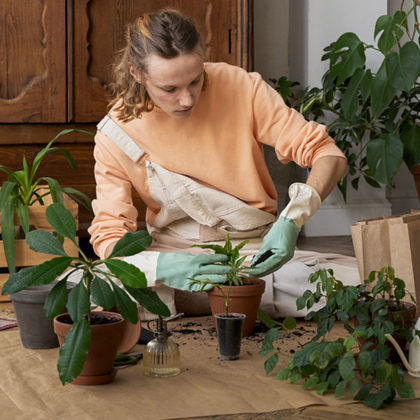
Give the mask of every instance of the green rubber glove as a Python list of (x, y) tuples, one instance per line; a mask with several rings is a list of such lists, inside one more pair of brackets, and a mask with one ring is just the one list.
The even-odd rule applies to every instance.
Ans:
[[(209, 280), (214, 283), (224, 283), (226, 280), (226, 275), (229, 271), (230, 267), (221, 264), (227, 262), (228, 258), (226, 255), (212, 254), (201, 254), (195, 255), (182, 252), (176, 252), (174, 253), (160, 253), (158, 258), (156, 272), (156, 280), (172, 288), (183, 290), (197, 291), (202, 289), (201, 284), (194, 284), (188, 279), (191, 278), (201, 281)], [(204, 286), (204, 290), (208, 290), (212, 288), (211, 284)]]
[(289, 194), (290, 200), (288, 204), (263, 240), (262, 246), (253, 259), (252, 265), (248, 272), (252, 277), (263, 277), (278, 270), (293, 257), (297, 239), (302, 226), (319, 208), (321, 204), (321, 200), (317, 191), (309, 185), (300, 183), (293, 183), (289, 189)]

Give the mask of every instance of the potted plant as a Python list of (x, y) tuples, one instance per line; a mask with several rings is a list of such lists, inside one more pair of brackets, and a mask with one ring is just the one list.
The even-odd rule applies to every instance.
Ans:
[[(14, 171), (0, 164), (0, 170), (7, 175), (7, 180), (3, 182), (0, 192), (1, 233), (0, 262), (0, 288), (8, 277), (8, 273), (15, 273), (16, 269), (37, 264), (50, 258), (47, 254), (41, 255), (30, 250), (24, 240), (25, 234), (34, 229), (41, 229), (52, 230), (45, 217), (45, 209), (51, 202), (61, 202), (71, 211), (73, 216), (77, 219), (78, 211), (78, 203), (90, 209), (90, 199), (83, 193), (72, 188), (62, 188), (55, 179), (48, 177), (37, 177), (38, 170), (45, 157), (50, 153), (59, 152), (63, 154), (70, 165), (76, 170), (76, 166), (69, 152), (61, 148), (54, 147), (54, 142), (61, 136), (74, 130), (68, 129), (62, 131), (41, 150), (30, 163), (23, 156), (21, 169)], [(18, 324), (22, 343), (26, 348), (50, 348), (58, 346), (58, 341), (53, 329), (52, 321), (47, 319), (43, 310), (45, 299), (52, 286), (48, 285), (29, 287), (9, 297), (12, 301)], [(78, 250), (70, 240), (64, 239), (64, 248), (69, 255), (78, 256)]]
[[(391, 348), (388, 344), (387, 335), (413, 340), (413, 309), (406, 310), (407, 304), (403, 299), (408, 294), (413, 301), (412, 296), (408, 293), (402, 280), (395, 277), (392, 267), (384, 267), (380, 270), (371, 272), (368, 279), (362, 284), (357, 286), (345, 285), (334, 276), (333, 270), (320, 270), (310, 276), (310, 282), (318, 282), (315, 292), (308, 290), (297, 301), (297, 309), (310, 308), (322, 299), (325, 304), (319, 310), (310, 312), (304, 319), (316, 321), (317, 333), (313, 339), (301, 347), (289, 362), (288, 367), (280, 370), (277, 375), (277, 379), (289, 379), (293, 384), (302, 381), (304, 389), (314, 389), (320, 394), (333, 390), (338, 398), (347, 392), (356, 400), (362, 401), (365, 405), (377, 409), (393, 401), (397, 393), (402, 398), (414, 398), (414, 392), (411, 384), (404, 381), (404, 373), (399, 362), (391, 359)], [(265, 316), (271, 329), (266, 335), (261, 354), (266, 355), (274, 351), (273, 342), (277, 338), (273, 330), (278, 332), (278, 327), (273, 326), (274, 321)], [(349, 335), (329, 342), (325, 337), (332, 329), (336, 321), (342, 322)], [(272, 372), (279, 359), (273, 353), (265, 363), (266, 373)], [(358, 339), (361, 339), (358, 350), (355, 346)]]
[(265, 282), (260, 279), (250, 278), (247, 274), (248, 267), (244, 263), (247, 256), (240, 256), (240, 250), (248, 243), (247, 239), (234, 247), (227, 233), (224, 245), (210, 244), (194, 246), (206, 249), (211, 249), (216, 253), (226, 255), (229, 259), (225, 264), (231, 268), (226, 276), (226, 280), (223, 284), (215, 283), (209, 280), (200, 280), (190, 279), (193, 284), (201, 284), (203, 292), (209, 284), (214, 287), (207, 292), (218, 336), (220, 357), (223, 360), (233, 360), (239, 358), (241, 337), (252, 333), (254, 326), (258, 309), (265, 286)]
[(207, 292), (212, 313), (226, 312), (227, 304), (231, 312), (245, 313), (246, 317), (244, 321), (243, 334), (244, 336), (252, 334), (254, 327), (258, 309), (265, 286), (264, 280), (252, 278), (247, 274), (248, 267), (245, 261), (247, 255), (240, 257), (240, 250), (250, 241), (246, 240), (233, 247), (229, 234), (227, 234), (224, 245), (213, 244), (197, 245), (193, 247), (212, 250), (217, 254), (227, 255), (228, 260), (225, 264), (229, 266), (230, 270), (226, 276), (226, 282), (208, 291)]
[[(420, 113), (419, 97), (420, 89), (419, 77), (420, 73), (420, 63), (418, 5), (416, 0), (409, 1), (410, 5), (408, 12), (403, 10), (404, 0), (402, 0), (400, 9), (393, 16), (383, 15), (377, 19), (374, 30), (375, 43), (370, 45), (362, 41), (355, 33), (349, 32), (343, 34), (334, 42), (325, 48), (322, 60), (328, 60), (329, 68), (323, 76), (321, 88), (308, 87), (303, 91), (294, 91), (290, 88), (295, 85), (284, 77), (273, 81), (276, 88), (288, 103), (303, 113), (306, 118), (325, 122), (329, 132), (348, 159), (348, 172), (338, 186), (346, 199), (347, 183), (357, 190), (361, 176), (373, 187), (379, 187), (381, 183), (392, 187), (394, 175), (404, 162), (420, 182), (420, 129), (419, 125)], [(370, 50), (378, 51), (383, 57), (377, 72), (366, 66), (366, 53)], [(417, 187), (420, 199), (420, 183)]]
[(49, 154), (55, 152), (62, 153), (72, 168), (77, 169), (76, 164), (67, 150), (53, 146), (59, 137), (73, 131), (78, 131), (92, 134), (84, 130), (66, 129), (57, 134), (35, 157), (30, 165), (24, 155), (22, 161), (22, 169), (14, 171), (0, 164), (0, 171), (4, 172), (8, 178), (2, 185), (0, 191), (1, 233), (5, 256), (9, 272), (13, 274), (16, 270), (15, 253), (15, 237), (22, 239), (31, 229), (38, 228), (44, 229), (48, 226), (45, 223), (45, 207), (39, 211), (39, 205), (44, 206), (45, 197), (50, 197), (52, 202), (59, 202), (64, 204), (63, 192), (75, 202), (84, 206), (91, 210), (90, 199), (83, 193), (73, 188), (62, 188), (56, 179), (48, 177), (37, 177), (37, 172), (44, 158)]
[[(3, 293), (15, 293), (30, 285), (42, 285), (52, 283), (57, 277), (62, 276), (50, 292), (45, 303), (45, 310), (48, 317), (54, 319), (54, 327), (61, 345), (58, 367), (59, 376), (63, 385), (70, 382), (87, 385), (107, 383), (112, 381), (115, 375), (113, 365), (118, 345), (123, 333), (123, 319), (135, 324), (138, 320), (138, 310), (133, 298), (151, 312), (164, 316), (170, 316), (169, 309), (159, 298), (156, 293), (147, 288), (147, 281), (144, 273), (134, 266), (117, 258), (136, 254), (146, 249), (151, 243), (151, 236), (145, 230), (126, 234), (115, 246), (110, 256), (103, 260), (90, 260), (81, 250), (76, 240), (76, 225), (71, 213), (60, 203), (54, 203), (47, 208), (46, 215), (55, 233), (72, 241), (79, 251), (81, 257), (76, 257), (67, 255), (60, 241), (51, 233), (41, 230), (29, 231), (25, 240), (32, 250), (58, 256), (39, 265), (23, 269), (16, 273), (11, 274), (3, 289)], [(66, 285), (68, 277), (79, 271), (82, 279), (71, 291), (66, 302)], [(107, 310), (116, 306), (120, 314), (111, 312), (91, 310), (91, 302)], [(92, 362), (101, 361), (104, 365), (92, 367)], [(114, 280), (119, 278), (123, 287), (117, 285)], [(66, 306), (68, 313), (60, 314)]]

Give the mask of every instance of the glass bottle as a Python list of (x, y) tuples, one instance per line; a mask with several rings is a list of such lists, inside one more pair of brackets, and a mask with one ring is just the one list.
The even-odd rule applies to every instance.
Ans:
[(174, 341), (169, 338), (170, 333), (167, 330), (167, 321), (159, 317), (158, 319), (148, 322), (148, 326), (155, 321), (156, 329), (154, 330), (155, 338), (149, 341), (143, 354), (143, 371), (145, 375), (156, 377), (166, 377), (178, 375), (181, 371), (180, 364), (180, 351), (178, 346)]

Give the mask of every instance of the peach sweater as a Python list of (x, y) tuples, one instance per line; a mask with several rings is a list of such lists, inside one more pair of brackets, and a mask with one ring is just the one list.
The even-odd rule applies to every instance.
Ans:
[[(283, 164), (293, 161), (303, 167), (311, 167), (316, 160), (323, 156), (344, 156), (328, 135), (324, 126), (314, 122), (308, 122), (296, 111), (286, 106), (280, 95), (273, 89), (256, 73), (249, 73), (238, 67), (222, 63), (205, 63), (205, 69), (208, 75), (208, 83), (191, 115), (185, 119), (175, 119), (157, 108), (139, 118), (122, 124), (111, 109), (110, 115), (130, 137), (134, 139), (146, 153), (142, 159), (148, 159), (171, 171), (188, 176), (205, 185), (230, 194), (250, 205), (274, 214), (277, 209), (276, 191), (265, 162), (262, 147), (263, 143), (274, 147), (278, 158)], [(135, 189), (147, 206), (146, 221), (151, 226), (160, 206), (150, 197), (145, 166), (134, 163), (106, 136), (98, 130), (95, 139), (95, 175), (97, 186), (97, 196), (93, 203), (95, 217), (89, 230), (95, 252), (102, 257), (110, 251), (117, 240), (127, 232), (136, 230), (137, 211), (132, 204), (131, 187)]]

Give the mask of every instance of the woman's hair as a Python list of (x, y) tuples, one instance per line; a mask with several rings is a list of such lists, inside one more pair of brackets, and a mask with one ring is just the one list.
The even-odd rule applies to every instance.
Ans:
[(129, 70), (129, 63), (133, 66), (135, 70), (141, 74), (147, 73), (147, 59), (151, 53), (167, 59), (192, 52), (201, 42), (200, 35), (191, 19), (172, 9), (165, 9), (157, 12), (145, 14), (137, 19), (133, 24), (128, 25), (126, 36), (126, 46), (121, 51), (113, 69), (114, 81), (110, 86), (111, 90), (111, 100), (109, 104), (109, 109), (116, 104), (117, 117), (123, 121), (129, 121), (135, 118), (140, 118), (143, 112), (150, 112), (154, 106), (144, 86), (136, 82)]

